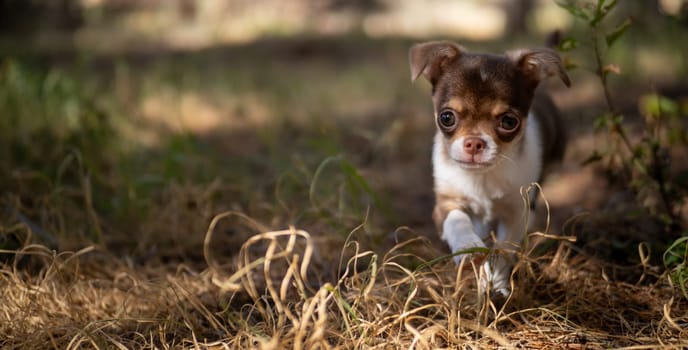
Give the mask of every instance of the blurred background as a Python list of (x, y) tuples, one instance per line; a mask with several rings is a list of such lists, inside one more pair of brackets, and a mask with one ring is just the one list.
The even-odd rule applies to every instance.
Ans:
[[(202, 261), (202, 241), (211, 218), (223, 210), (237, 214), (219, 225), (215, 235), (218, 256), (232, 256), (247, 237), (263, 228), (282, 228), (292, 224), (316, 235), (322, 248), (338, 252), (348, 234), (363, 223), (356, 238), (371, 248), (384, 249), (406, 237), (436, 237), (430, 217), (433, 201), (429, 151), (434, 130), (428, 83), (410, 81), (406, 50), (415, 42), (440, 39), (456, 40), (470, 50), (498, 52), (524, 47), (541, 47), (555, 31), (560, 38), (579, 37), (577, 48), (564, 53), (574, 85), (567, 90), (557, 80), (545, 83), (564, 114), (573, 137), (562, 170), (547, 183), (544, 192), (552, 207), (553, 231), (577, 235), (592, 246), (599, 231), (631, 226), (639, 230), (621, 233), (599, 250), (622, 260), (650, 235), (667, 233), (664, 225), (646, 212), (622, 184), (616, 184), (603, 168), (581, 165), (594, 151), (607, 146), (607, 138), (595, 130), (595, 119), (605, 111), (604, 94), (596, 77), (586, 25), (550, 0), (350, 0), (303, 1), (263, 0), (0, 0), (0, 216), (3, 228), (2, 247), (10, 250), (34, 241), (62, 250), (97, 243), (136, 262)], [(685, 0), (621, 1), (609, 20), (613, 25), (631, 17), (632, 26), (604, 55), (618, 72), (609, 81), (618, 110), (622, 111), (634, 138), (642, 138), (643, 96), (657, 92), (684, 107), (688, 91), (688, 4)], [(671, 147), (669, 156), (679, 165), (686, 159), (685, 147)], [(686, 139), (685, 122), (672, 129), (680, 141)], [(588, 219), (570, 223), (582, 214)], [(676, 210), (686, 217), (685, 206)]]
[[(68, 47), (107, 53), (134, 51), (151, 51), (162, 49), (195, 50), (214, 46), (248, 43), (267, 38), (291, 38), (299, 36), (342, 36), (355, 34), (372, 39), (395, 38), (403, 37), (421, 39), (451, 37), (476, 41), (494, 40), (519, 35), (544, 35), (554, 30), (569, 30), (573, 25), (573, 19), (553, 1), (539, 0), (433, 0), (421, 2), (406, 0), (399, 1), (381, 0), (325, 0), (316, 3), (298, 0), (287, 2), (268, 0), (255, 1), (241, 0), (211, 0), (203, 1), (181, 0), (162, 1), (158, 0), (76, 0), (34, 1), (2, 0), (1, 27), (5, 35), (17, 35), (31, 38), (32, 45), (48, 50), (63, 50)], [(684, 0), (654, 0), (637, 3), (621, 4), (621, 11), (631, 15), (642, 23), (671, 17), (680, 21), (685, 20), (686, 5)]]

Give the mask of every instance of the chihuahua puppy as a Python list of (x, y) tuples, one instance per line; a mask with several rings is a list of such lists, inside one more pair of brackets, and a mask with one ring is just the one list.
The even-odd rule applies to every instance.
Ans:
[[(412, 81), (422, 75), (431, 83), (435, 123), (437, 127), (432, 157), (436, 200), (433, 217), (442, 238), (454, 253), (477, 247), (491, 246), (500, 250), (513, 250), (519, 246), (527, 230), (526, 213), (521, 187), (541, 180), (545, 166), (563, 157), (565, 145), (565, 135), (556, 108), (546, 96), (535, 91), (541, 79), (556, 75), (569, 87), (570, 82), (558, 53), (548, 49), (519, 50), (500, 55), (473, 53), (451, 42), (428, 42), (412, 46), (409, 55)], [(509, 279), (513, 265), (513, 254), (501, 253), (493, 256), (482, 264), (480, 286), (506, 298), (510, 292)], [(457, 265), (466, 255), (462, 254), (455, 257)]]

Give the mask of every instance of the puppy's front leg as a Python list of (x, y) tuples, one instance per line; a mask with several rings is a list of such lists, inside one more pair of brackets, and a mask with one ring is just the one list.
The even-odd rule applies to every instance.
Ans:
[[(448, 244), (453, 254), (454, 253), (471, 248), (482, 247), (486, 247), (483, 241), (475, 232), (470, 216), (463, 211), (458, 209), (455, 209), (450, 211), (444, 220), (442, 226), (442, 237)], [(461, 254), (454, 257), (455, 263), (458, 265), (465, 256), (466, 258), (466, 254)]]
[(515, 260), (514, 251), (518, 249), (525, 233), (526, 229), (526, 224), (523, 215), (516, 215), (499, 223), (497, 230), (497, 241), (494, 246), (501, 251), (491, 256), (483, 266), (485, 274), (484, 287), (489, 287), (493, 291), (498, 293), (505, 297), (510, 294), (510, 276)]

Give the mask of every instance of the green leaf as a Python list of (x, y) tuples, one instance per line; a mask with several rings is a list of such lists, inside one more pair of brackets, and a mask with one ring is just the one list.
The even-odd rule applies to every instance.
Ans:
[(490, 249), (485, 247), (474, 247), (456, 251), (453, 253), (448, 255), (444, 255), (423, 263), (419, 265), (416, 269), (417, 272), (427, 267), (431, 267), (437, 263), (451, 258), (465, 254), (483, 254), (487, 255), (490, 254)]
[(620, 125), (622, 124), (624, 119), (623, 115), (619, 114), (615, 114), (617, 115), (612, 115), (611, 119), (610, 120), (614, 123), (612, 124)]
[(613, 10), (617, 3), (617, 0), (611, 0), (608, 4), (606, 0), (598, 0), (598, 1), (593, 18), (590, 21), (590, 25), (594, 27), (596, 26)]
[(608, 47), (611, 47), (624, 33), (631, 25), (631, 21), (629, 17), (627, 19), (617, 26), (613, 31), (606, 35), (606, 43)]
[(666, 97), (655, 94), (651, 94), (640, 97), (640, 108), (643, 114), (650, 117), (659, 118), (665, 115), (670, 116), (674, 116), (678, 114), (679, 110), (679, 106), (677, 102), (673, 100)]
[(558, 1), (554, 3), (561, 8), (565, 10), (571, 15), (577, 18), (581, 19), (585, 21), (589, 21), (590, 19), (589, 15), (581, 8), (572, 3), (569, 3), (559, 2)]
[(594, 131), (598, 131), (605, 127), (607, 124), (609, 120), (609, 115), (607, 114), (603, 114), (594, 120)]
[(339, 304), (349, 315), (353, 321), (357, 324), (359, 323), (359, 317), (356, 311), (346, 300), (341, 294), (339, 289), (335, 287), (328, 283), (324, 287), (331, 293), (335, 296), (336, 300), (342, 304)]
[(558, 47), (560, 51), (567, 52), (572, 50), (578, 47), (578, 41), (575, 39), (570, 37), (565, 39), (560, 43)]
[(663, 255), (663, 261), (666, 268), (670, 268), (675, 265), (685, 262), (688, 258), (688, 235), (683, 237), (679, 238), (668, 248), (666, 250)]
[(375, 202), (378, 202), (376, 193), (372, 189), (366, 180), (362, 177), (354, 166), (343, 158), (340, 162), (340, 168), (352, 182), (354, 184), (375, 200)]

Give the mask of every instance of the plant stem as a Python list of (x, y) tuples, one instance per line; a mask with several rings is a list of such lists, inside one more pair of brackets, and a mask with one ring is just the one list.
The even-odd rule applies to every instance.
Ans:
[(596, 62), (596, 73), (600, 79), (603, 87), (603, 90), (607, 106), (611, 114), (614, 116), (618, 114), (612, 100), (611, 94), (609, 88), (608, 89), (607, 77), (604, 71), (602, 59), (599, 44), (599, 35), (596, 28), (592, 30), (592, 35), (594, 54)]
[[(622, 142), (622, 143), (630, 154), (630, 162), (637, 167), (639, 171), (645, 175), (648, 175), (647, 168), (640, 162), (638, 160), (633, 147), (618, 119), (621, 114), (615, 109), (607, 79), (607, 74), (604, 70), (604, 65), (599, 43), (599, 34), (596, 28), (593, 28), (592, 35), (594, 55), (596, 62), (596, 72), (601, 82), (608, 111), (611, 116), (608, 121), (608, 128), (612, 134), (618, 135)], [(628, 164), (622, 160), (622, 164), (630, 179), (632, 174)]]
[(596, 64), (596, 72), (601, 82), (608, 111), (611, 114), (607, 125), (610, 133), (618, 135), (622, 143), (630, 154), (630, 159), (625, 162), (621, 156), (621, 163), (630, 180), (632, 178), (631, 165), (635, 166), (640, 173), (656, 183), (661, 200), (668, 216), (672, 223), (676, 223), (677, 218), (674, 214), (669, 196), (664, 179), (661, 160), (656, 149), (652, 149), (652, 154), (653, 162), (652, 167), (656, 170), (651, 173), (634, 152), (634, 148), (629, 139), (619, 120), (620, 114), (615, 108), (608, 83), (599, 43), (599, 34), (597, 28), (593, 26), (592, 31), (593, 48)]

